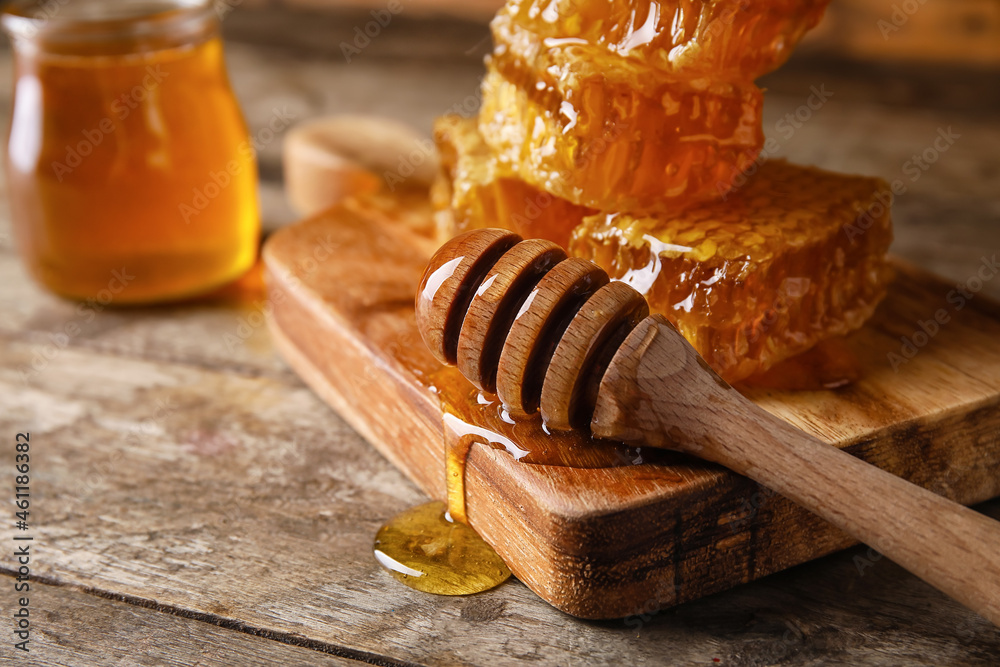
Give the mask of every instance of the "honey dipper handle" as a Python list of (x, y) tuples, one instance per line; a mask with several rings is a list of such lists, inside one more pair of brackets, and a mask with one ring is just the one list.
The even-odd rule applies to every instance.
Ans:
[(592, 425), (595, 435), (681, 450), (725, 466), (756, 481), (817, 514), (1000, 626), (1000, 522), (925, 490), (823, 442), (760, 409), (718, 378), (666, 320), (656, 315), (641, 322), (618, 350), (602, 380)]

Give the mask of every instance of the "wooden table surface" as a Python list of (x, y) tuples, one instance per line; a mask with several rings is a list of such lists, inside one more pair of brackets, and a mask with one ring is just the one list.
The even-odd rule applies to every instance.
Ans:
[[(47, 294), (29, 281), (15, 256), (5, 205), (0, 223), (0, 434), (5, 443), (2, 492), (11, 494), (15, 433), (31, 431), (32, 457), (31, 651), (25, 665), (470, 664), (723, 664), (996, 665), (1000, 659), (1000, 631), (862, 546), (681, 607), (661, 609), (654, 590), (644, 612), (616, 622), (583, 622), (555, 611), (517, 581), (469, 598), (433, 597), (403, 587), (377, 566), (370, 553), (373, 534), (387, 518), (424, 500), (420, 492), (314, 396), (276, 355), (263, 323), (264, 302), (254, 290), (182, 305), (92, 312)], [(895, 203), (896, 254), (962, 282), (1000, 250), (1000, 93), (997, 72), (799, 60), (769, 78), (765, 126), (788, 158), (829, 168), (904, 179), (908, 189)], [(414, 22), (401, 15), (348, 64), (339, 47), (366, 18), (354, 13), (301, 18), (282, 12), (239, 10), (225, 18), (231, 76), (254, 131), (280, 113), (300, 118), (349, 111), (390, 115), (428, 129), (432, 118), (446, 110), (473, 110), (486, 40), (484, 27), (448, 21)], [(13, 656), (13, 516), (1, 528), (0, 656)], [(279, 143), (276, 139), (261, 152), (265, 224), (268, 230), (293, 219), (281, 197)], [(914, 181), (905, 164), (949, 128), (960, 138)], [(3, 51), (0, 94), (11, 95), (10, 55)], [(833, 94), (817, 109), (808, 108), (812, 88)], [(810, 118), (798, 127), (775, 123), (795, 111)], [(999, 278), (987, 281), (981, 295), (1000, 297)], [(1000, 518), (1000, 501), (979, 508)]]

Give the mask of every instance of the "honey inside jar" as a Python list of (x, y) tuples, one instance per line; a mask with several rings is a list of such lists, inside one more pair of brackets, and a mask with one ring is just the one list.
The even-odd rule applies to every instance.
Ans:
[(44, 15), (46, 5), (17, 4), (3, 16), (4, 28), (14, 37), (16, 82), (6, 166), (15, 235), (22, 257), (37, 280), (58, 294), (76, 299), (136, 303), (181, 298), (204, 292), (238, 277), (254, 264), (259, 233), (255, 159), (242, 116), (228, 84), (216, 15), (210, 3), (158, 2), (120, 3), (85, 1), (55, 6), (53, 16)]

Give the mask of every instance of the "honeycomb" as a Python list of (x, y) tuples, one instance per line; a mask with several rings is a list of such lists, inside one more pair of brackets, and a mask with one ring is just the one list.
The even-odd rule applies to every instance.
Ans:
[(526, 238), (546, 238), (566, 248), (571, 231), (585, 216), (593, 214), (595, 210), (581, 207), (533, 187), (520, 180), (494, 156), (479, 135), (476, 120), (453, 115), (439, 118), (435, 121), (434, 134), (441, 160), (441, 172), (432, 189), (432, 198), (446, 237), (475, 228), (502, 227), (512, 230)]
[(751, 81), (781, 65), (804, 34), (818, 23), (829, 0), (767, 0), (758, 2), (671, 0), (639, 2), (627, 0), (509, 0), (496, 19), (535, 33), (550, 44), (562, 40), (574, 40), (615, 55), (636, 59), (656, 70), (693, 76), (708, 75), (714, 79), (735, 82)]
[(590, 216), (574, 231), (570, 243), (571, 254), (595, 261), (615, 279), (628, 283), (646, 296), (653, 311), (663, 313), (726, 381), (738, 381), (811, 347), (820, 340), (859, 329), (880, 301), (891, 276), (885, 258), (892, 236), (886, 183), (876, 178), (841, 175), (778, 160), (761, 163), (755, 174), (718, 201), (667, 216), (639, 216), (622, 213), (602, 213)]
[(818, 22), (829, 0), (734, 2), (587, 0), (509, 0), (491, 24), (495, 45), (483, 84), (483, 104), (477, 121), (445, 117), (436, 126), (443, 171), (433, 190), (449, 234), (477, 227), (502, 226), (527, 237), (544, 237), (567, 247), (572, 255), (592, 260), (645, 295), (654, 311), (664, 313), (724, 379), (734, 382), (758, 373), (827, 339), (861, 327), (884, 295), (890, 274), (885, 255), (892, 238), (886, 185), (879, 179), (840, 175), (778, 161), (760, 162), (762, 93), (752, 81), (783, 63), (804, 33)]
[(754, 162), (764, 141), (761, 126), (762, 92), (750, 81), (732, 83), (703, 75), (694, 78), (652, 68), (642, 61), (618, 56), (572, 39), (552, 41), (518, 27), (502, 14), (492, 23), (495, 47), (483, 85), (483, 103), (479, 118), (480, 133), (499, 161), (528, 184), (579, 205), (603, 210), (668, 211), (690, 203), (714, 199), (728, 190), (734, 177)]

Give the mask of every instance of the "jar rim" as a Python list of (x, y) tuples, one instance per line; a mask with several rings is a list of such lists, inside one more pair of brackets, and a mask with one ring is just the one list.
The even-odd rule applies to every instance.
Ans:
[(13, 40), (30, 40), (42, 38), (48, 41), (94, 41), (128, 37), (139, 37), (187, 30), (202, 31), (207, 20), (216, 18), (214, 0), (11, 0), (0, 13), (0, 25)]

